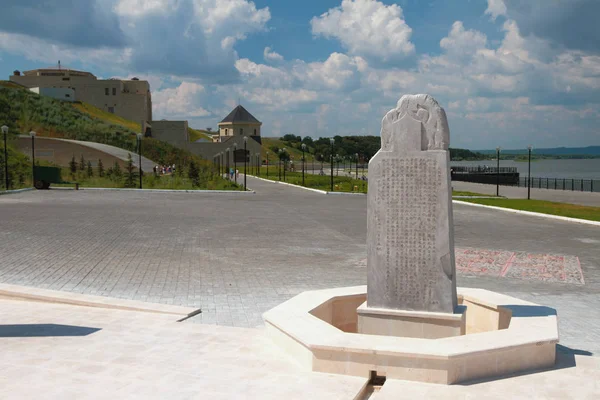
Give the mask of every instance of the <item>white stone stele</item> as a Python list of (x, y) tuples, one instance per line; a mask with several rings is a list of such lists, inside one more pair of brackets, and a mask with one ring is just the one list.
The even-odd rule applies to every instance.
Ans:
[(433, 312), (454, 314), (457, 304), (454, 252), (451, 189), (449, 167), (449, 129), (444, 111), (433, 98), (427, 95), (406, 95), (399, 100), (396, 108), (387, 113), (383, 119), (381, 132), (382, 148), (369, 162), (369, 171), (367, 221), (367, 307), (380, 309)]

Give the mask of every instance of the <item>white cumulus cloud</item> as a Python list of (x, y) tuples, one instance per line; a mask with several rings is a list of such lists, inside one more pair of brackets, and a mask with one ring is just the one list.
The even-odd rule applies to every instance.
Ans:
[(284, 60), (284, 57), (280, 54), (276, 52), (269, 47), (265, 47), (264, 51), (263, 52), (263, 56), (266, 61), (272, 61), (279, 62)]
[(204, 86), (196, 83), (183, 81), (179, 86), (172, 88), (154, 91), (152, 96), (153, 104), (153, 112), (155, 115), (155, 119), (164, 118), (186, 118), (205, 117), (212, 114), (200, 105), (206, 103), (205, 90)]
[(403, 12), (401, 7), (395, 4), (387, 5), (375, 0), (343, 0), (341, 6), (331, 9), (322, 15), (311, 20), (312, 34), (338, 39), (350, 54), (379, 60), (385, 62), (401, 59), (414, 53), (416, 48), (410, 40), (412, 31), (403, 18)]
[(506, 16), (507, 10), (506, 6), (503, 0), (488, 0), (488, 6), (485, 12), (486, 15), (490, 15), (490, 18), (494, 21), (500, 16)]

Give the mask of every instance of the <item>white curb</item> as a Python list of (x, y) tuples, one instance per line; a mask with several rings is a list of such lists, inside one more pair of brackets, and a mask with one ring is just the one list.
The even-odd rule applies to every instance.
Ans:
[(24, 188), (20, 189), (0, 191), (0, 195), (5, 195), (18, 193), (30, 191), (34, 190), (34, 188)]
[(365, 193), (341, 192), (333, 192), (316, 189), (279, 181), (275, 181), (258, 177), (253, 175), (248, 175), (249, 177), (271, 183), (285, 185), (302, 189), (315, 192), (322, 194), (329, 195), (347, 195), (360, 196), (364, 196), (367, 194)]
[[(508, 208), (485, 205), (457, 200), (453, 200), (454, 203), (498, 210), (520, 214), (547, 218), (560, 220), (568, 222), (572, 222), (600, 226), (600, 222), (568, 217), (559, 216), (548, 214), (526, 211), (512, 209)], [(352, 195), (365, 196), (365, 193), (337, 192), (331, 192), (305, 187), (284, 182), (270, 180), (254, 176), (252, 176), (253, 178), (272, 183), (286, 185), (327, 195)], [(496, 197), (471, 197), (465, 196), (461, 198), (498, 198)]]
[(508, 208), (486, 205), (456, 200), (453, 200), (453, 202), (459, 204), (485, 208), (497, 210), (519, 214), (546, 218), (560, 220), (568, 222), (572, 222), (586, 224), (591, 225), (600, 226), (600, 221), (594, 221), (576, 218), (566, 217), (548, 214), (519, 210)]
[[(153, 189), (119, 188), (81, 188), (80, 186), (79, 190), (83, 190), (106, 191), (131, 191), (146, 192), (169, 193), (186, 193), (209, 194), (215, 193), (222, 194), (255, 194), (255, 191), (239, 191), (233, 190), (229, 191), (225, 190), (185, 190), (163, 189)], [(66, 189), (69, 190), (76, 190), (74, 189)]]

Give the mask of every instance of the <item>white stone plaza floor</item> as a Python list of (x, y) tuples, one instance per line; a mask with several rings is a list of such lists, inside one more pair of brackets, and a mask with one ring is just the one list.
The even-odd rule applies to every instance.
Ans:
[[(263, 330), (177, 322), (174, 315), (7, 299), (0, 299), (0, 355), (0, 397), (4, 399), (108, 399), (307, 399), (356, 399), (367, 382), (366, 378), (327, 374), (306, 371), (270, 342)], [(371, 395), (371, 400), (405, 399), (596, 399), (600, 394), (600, 358), (560, 353), (556, 369), (484, 382), (448, 386), (387, 379), (380, 392)]]

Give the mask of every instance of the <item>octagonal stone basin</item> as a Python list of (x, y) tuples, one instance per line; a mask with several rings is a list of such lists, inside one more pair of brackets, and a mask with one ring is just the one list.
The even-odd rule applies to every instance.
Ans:
[(489, 378), (531, 369), (550, 367), (555, 363), (555, 346), (558, 341), (557, 315), (554, 309), (482, 289), (458, 288), (459, 303), (466, 307), (466, 335), (460, 336), (432, 339), (356, 334), (358, 317), (356, 310), (366, 299), (366, 286), (360, 286), (304, 292), (263, 314), (267, 331), (273, 340), (277, 344), (308, 370), (359, 376), (367, 378), (375, 374), (391, 378), (445, 384), (451, 384), (479, 378)]

